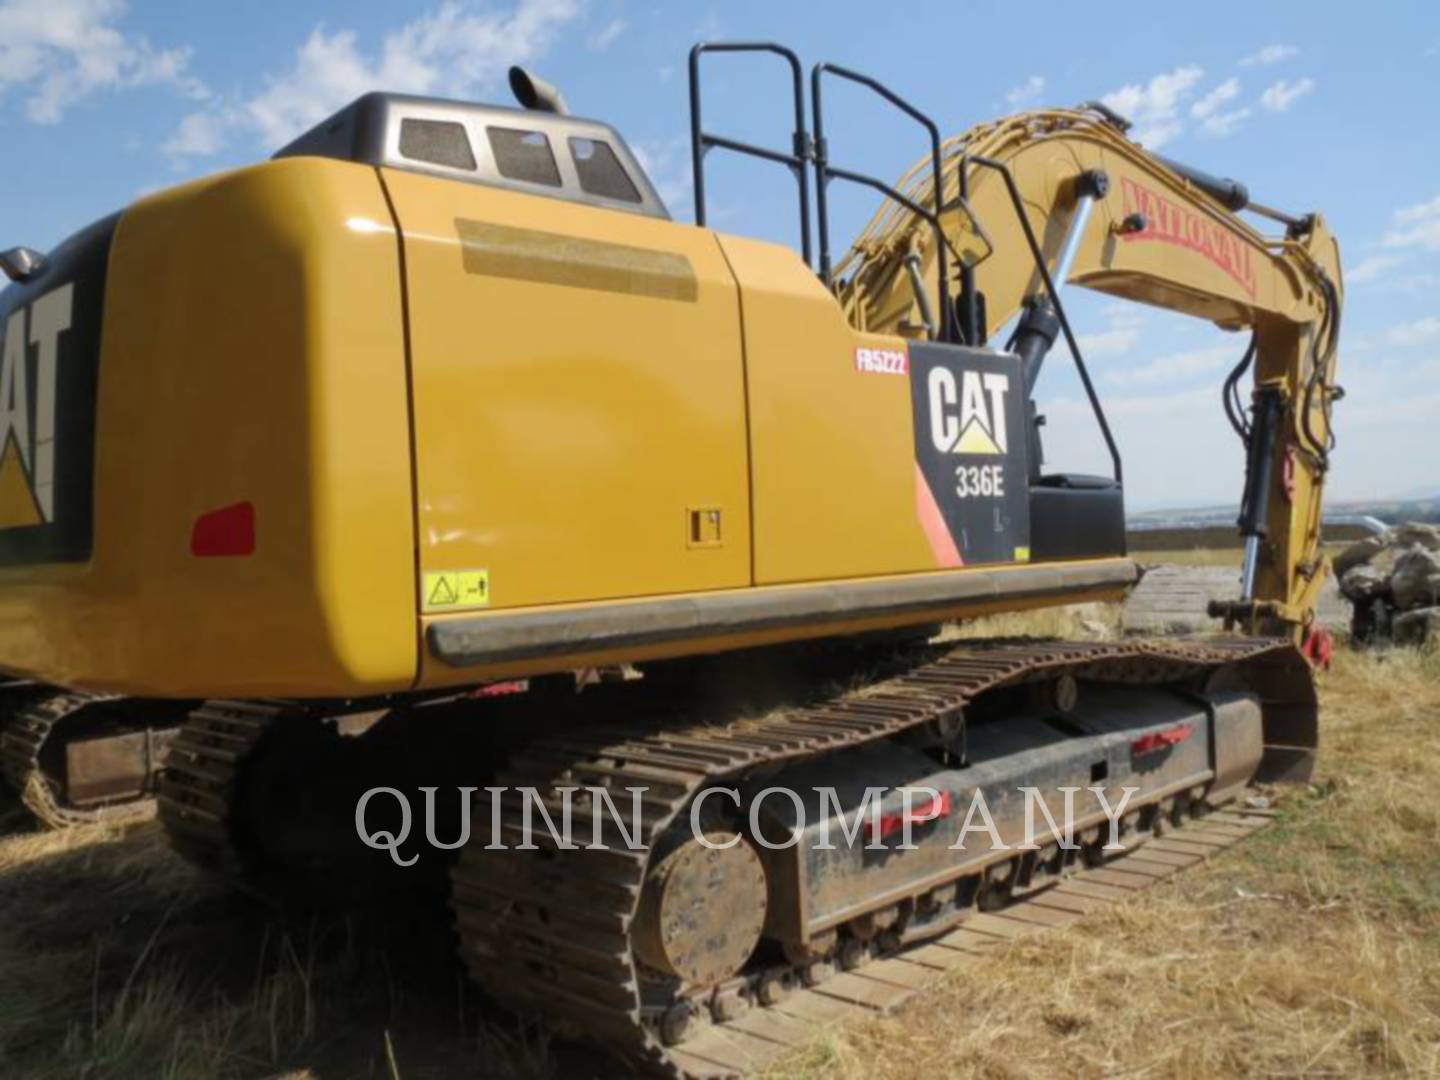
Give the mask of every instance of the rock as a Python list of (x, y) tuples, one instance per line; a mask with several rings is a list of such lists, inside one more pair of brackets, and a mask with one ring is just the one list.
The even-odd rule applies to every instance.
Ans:
[(1390, 575), (1386, 569), (1367, 564), (1353, 566), (1340, 580), (1340, 587), (1342, 594), (1353, 602), (1358, 602), (1388, 593)]
[(1405, 548), (1417, 546), (1432, 552), (1440, 552), (1440, 526), (1417, 522), (1398, 525), (1388, 529), (1384, 535), (1389, 546), (1393, 548)]
[(1440, 605), (1440, 551), (1433, 551), (1417, 546), (1404, 552), (1397, 557), (1390, 579), (1390, 586), (1398, 611), (1409, 611), (1416, 608)]
[(1440, 606), (1433, 606), (1409, 611), (1396, 616), (1392, 623), (1393, 640), (1398, 644), (1422, 645), (1430, 641), (1440, 642)]
[(1338, 578), (1343, 578), (1351, 569), (1367, 563), (1387, 548), (1386, 535), (1382, 533), (1364, 538), (1352, 544), (1332, 560), (1334, 571)]

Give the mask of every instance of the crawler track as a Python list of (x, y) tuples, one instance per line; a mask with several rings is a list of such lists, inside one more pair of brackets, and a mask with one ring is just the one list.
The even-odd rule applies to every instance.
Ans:
[[(736, 781), (760, 769), (895, 736), (953, 714), (989, 690), (1066, 674), (1112, 682), (1165, 683), (1236, 664), (1245, 669), (1268, 717), (1314, 710), (1314, 697), (1302, 658), (1288, 643), (1254, 641), (1067, 644), (957, 652), (889, 681), (818, 705), (724, 726), (665, 731), (607, 730), (550, 739), (523, 750), (499, 781), (512, 791), (500, 812), (508, 849), (521, 843), (522, 801), (517, 789), (534, 788), (559, 808), (562, 789), (603, 785), (622, 793), (627, 787), (646, 787), (640, 851), (629, 850), (614, 829), (602, 849), (545, 850), (547, 837), (535, 837), (541, 852), (483, 850), (485, 840), (471, 842), (453, 872), (453, 899), (465, 960), (472, 976), (494, 996), (522, 1012), (534, 1012), (610, 1047), (629, 1062), (650, 1073), (672, 1076), (730, 1076), (737, 1067), (686, 1048), (696, 1025), (674, 1026), (675, 1012), (700, 1013), (707, 1003), (686, 998), (686, 989), (649, 974), (632, 949), (632, 932), (654, 844), (700, 788)], [(811, 964), (807, 969), (749, 970), (716, 991), (711, 1004), (717, 1031), (772, 1010), (749, 1007), (784, 996), (774, 991), (800, 982), (823, 989), (827, 978), (851, 978)], [(866, 957), (883, 962), (902, 946), (881, 936)], [(715, 1004), (723, 992), (730, 1003), (722, 1009)]]
[(110, 698), (65, 691), (43, 691), (23, 698), (0, 731), (0, 767), (6, 781), (20, 796), (26, 807), (43, 823), (53, 828), (64, 828), (96, 823), (121, 824), (148, 819), (155, 815), (155, 800), (146, 796), (89, 807), (78, 807), (65, 802), (42, 766), (47, 742), (58, 727), (86, 709), (104, 708)]
[(812, 1045), (825, 1029), (842, 1027), (874, 1015), (891, 1013), (953, 972), (960, 971), (1016, 940), (1064, 929), (1089, 914), (1126, 901), (1171, 876), (1244, 839), (1268, 824), (1274, 811), (1245, 809), (1215, 812), (1093, 869), (1082, 870), (994, 912), (977, 912), (952, 931), (834, 977), (812, 989), (797, 992), (774, 1007), (755, 1010), (731, 1022), (710, 1026), (668, 1053), (675, 1065), (691, 1076), (740, 1075), (765, 1068), (792, 1051)]
[[(664, 711), (623, 726), (582, 727), (529, 742), (515, 753), (494, 783), (510, 789), (499, 806), (505, 850), (484, 850), (490, 830), (479, 826), (451, 872), (451, 891), (462, 955), (473, 978), (500, 1002), (606, 1046), (643, 1072), (669, 1076), (721, 1077), (743, 1071), (762, 1043), (770, 1047), (799, 1038), (793, 1022), (808, 1009), (820, 1021), (842, 1004), (886, 1002), (959, 942), (977, 946), (1019, 924), (1061, 921), (1124, 885), (1152, 880), (1208, 849), (1154, 837), (1166, 828), (1185, 824), (1182, 805), (1133, 804), (1127, 844), (1146, 848), (1128, 868), (1084, 870), (1081, 884), (1068, 884), (1083, 867), (1073, 853), (1042, 867), (999, 853), (977, 869), (986, 876), (1009, 859), (1002, 892), (983, 903), (987, 913), (961, 907), (829, 956), (757, 960), (717, 986), (692, 987), (648, 969), (632, 949), (637, 914), (658, 841), (704, 786), (736, 784), (756, 774), (947, 722), (994, 690), (1067, 676), (1110, 683), (1190, 685), (1223, 668), (1260, 697), (1268, 745), (1262, 772), (1302, 771), (1315, 720), (1315, 693), (1306, 662), (1288, 641), (1168, 640), (962, 648), (897, 676), (825, 701), (730, 723), (665, 727)], [(292, 704), (216, 701), (197, 709), (173, 745), (160, 788), (160, 815), (174, 847), (189, 858), (265, 895), (275, 883), (239, 809), (245, 762), (274, 723), (304, 713)], [(525, 811), (518, 789), (535, 789), (555, 813), (563, 804), (563, 789), (608, 786), (624, 806), (627, 787), (645, 787), (638, 850), (629, 849), (614, 821), (606, 820), (602, 848), (548, 849), (543, 828), (533, 839), (541, 850), (518, 851)], [(1224, 828), (1199, 827), (1201, 838), (1232, 834), (1233, 821)], [(1024, 916), (995, 911), (1007, 904), (1033, 905)], [(1202, 800), (1187, 807), (1194, 816), (1214, 810)], [(976, 876), (974, 861), (955, 874)]]
[(255, 870), (234, 825), (236, 785), (244, 761), (271, 724), (286, 711), (284, 705), (212, 700), (193, 712), (173, 744), (158, 788), (160, 817), (173, 848), (196, 865), (232, 878), (244, 886)]

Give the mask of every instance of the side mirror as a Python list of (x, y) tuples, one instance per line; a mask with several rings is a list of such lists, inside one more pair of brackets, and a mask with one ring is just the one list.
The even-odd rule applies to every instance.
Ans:
[(45, 256), (35, 250), (22, 246), (0, 252), (0, 268), (11, 281), (19, 283), (27, 282), (38, 276), (45, 269), (46, 261)]

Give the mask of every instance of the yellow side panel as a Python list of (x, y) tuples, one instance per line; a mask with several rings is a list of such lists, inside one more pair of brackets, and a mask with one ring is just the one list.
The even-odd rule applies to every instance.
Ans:
[(857, 363), (856, 349), (904, 350), (903, 339), (857, 334), (845, 321), (834, 299), (791, 249), (723, 234), (718, 238), (742, 291), (752, 449), (755, 574), (757, 585), (934, 570), (939, 565), (917, 516), (913, 424), (909, 377), (881, 364)]
[(383, 177), (405, 236), (415, 419), (422, 593), (426, 612), (500, 608), (735, 587), (751, 580), (743, 366), (736, 287), (712, 233), (672, 222), (385, 169)]
[[(17, 568), (0, 574), (0, 665), (47, 681), (153, 696), (351, 695), (409, 688), (418, 668), (413, 522), (399, 250), (376, 171), (347, 163), (293, 159), (213, 177), (147, 198), (125, 212), (112, 248), (103, 328), (96, 444), (94, 553), (90, 564)], [(192, 528), (202, 514), (244, 502), (254, 506), (255, 550), (250, 556), (197, 558), (190, 551)]]

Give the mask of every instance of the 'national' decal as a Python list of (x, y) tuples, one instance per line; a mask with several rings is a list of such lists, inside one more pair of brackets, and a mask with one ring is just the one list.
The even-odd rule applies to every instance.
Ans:
[(1121, 242), (1163, 242), (1186, 248), (1201, 255), (1229, 275), (1253, 298), (1256, 290), (1256, 273), (1251, 249), (1223, 224), (1127, 177), (1122, 177), (1121, 184), (1124, 216), (1139, 213), (1145, 217), (1145, 229), (1121, 234)]

